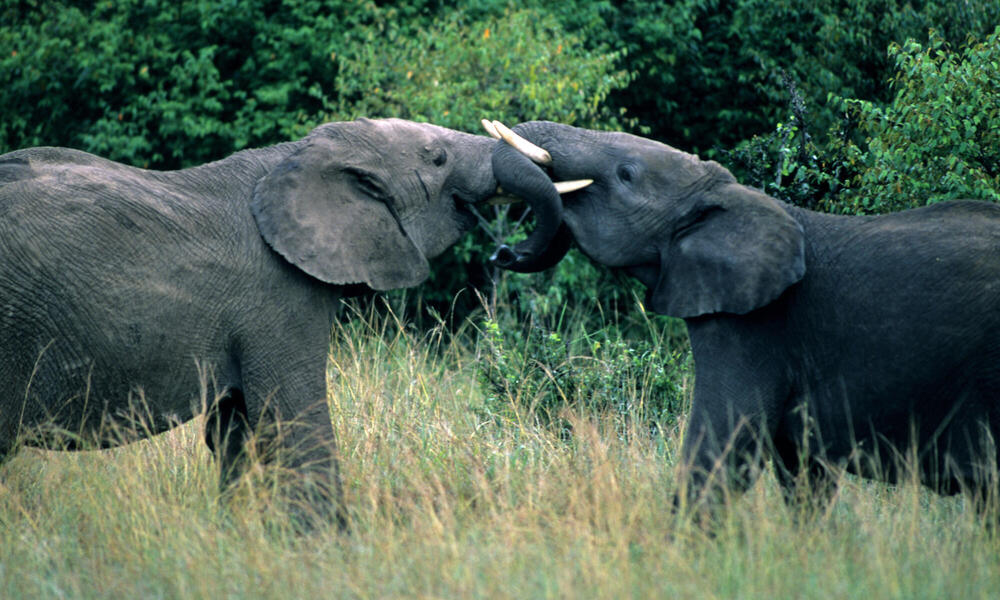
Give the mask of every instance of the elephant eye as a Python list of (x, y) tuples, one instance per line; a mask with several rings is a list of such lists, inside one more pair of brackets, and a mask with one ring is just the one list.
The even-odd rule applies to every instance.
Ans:
[(627, 184), (633, 183), (638, 177), (638, 172), (635, 166), (631, 164), (623, 164), (618, 167), (617, 174), (620, 181)]
[(443, 166), (447, 161), (447, 153), (445, 149), (441, 147), (432, 145), (423, 146), (422, 153), (423, 159), (427, 162), (439, 167)]
[(439, 167), (444, 165), (447, 160), (447, 152), (442, 148), (435, 154), (432, 161), (434, 165)]
[(354, 179), (356, 184), (361, 191), (367, 195), (376, 199), (383, 200), (390, 196), (382, 184), (374, 174), (361, 169), (349, 168), (345, 171)]

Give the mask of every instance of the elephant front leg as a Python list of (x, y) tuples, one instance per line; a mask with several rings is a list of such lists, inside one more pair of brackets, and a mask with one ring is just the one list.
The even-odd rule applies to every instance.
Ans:
[(752, 485), (761, 471), (767, 452), (767, 429), (760, 414), (731, 410), (732, 406), (718, 406), (718, 410), (710, 409), (722, 403), (710, 403), (699, 399), (697, 390), (688, 427), (682, 447), (679, 486), (674, 505), (686, 508), (702, 518), (713, 520), (716, 512)]
[(291, 513), (298, 522), (308, 528), (317, 522), (334, 520), (340, 530), (347, 530), (348, 522), (343, 500), (343, 493), (334, 434), (326, 398), (305, 407), (301, 410), (279, 410), (269, 415), (267, 424), (262, 429), (259, 437), (260, 453), (265, 461), (276, 465), (282, 477), (287, 476), (287, 486), (283, 486), (283, 496), (288, 501)]
[(751, 486), (761, 472), (765, 459), (772, 456), (774, 436), (791, 389), (785, 357), (779, 344), (772, 339), (776, 325), (767, 319), (720, 315), (710, 318), (687, 321), (696, 371), (694, 397), (682, 447), (679, 488), (675, 503), (708, 518), (731, 499)]

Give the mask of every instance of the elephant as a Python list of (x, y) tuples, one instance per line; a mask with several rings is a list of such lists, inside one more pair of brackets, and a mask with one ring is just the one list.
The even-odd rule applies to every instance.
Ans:
[[(723, 499), (746, 490), (770, 460), (790, 506), (828, 506), (840, 475), (845, 471), (893, 483), (915, 475), (926, 486), (944, 495), (968, 492), (978, 510), (997, 501), (997, 441), (1000, 436), (1000, 206), (983, 201), (955, 200), (879, 216), (823, 214), (785, 203), (738, 182), (726, 168), (658, 142), (625, 133), (593, 131), (537, 120), (502, 130), (507, 143), (495, 146), (491, 162), (501, 188), (530, 202), (541, 226), (515, 247), (501, 246), (491, 260), (500, 267), (526, 273), (557, 264), (573, 240), (592, 261), (623, 270), (647, 287), (646, 308), (685, 320), (695, 368), (695, 386), (681, 448), (681, 479), (675, 503), (713, 514), (724, 505)], [(559, 178), (591, 178), (592, 185), (559, 198), (545, 169)]]
[(319, 518), (347, 525), (327, 399), (326, 364), (339, 299), (360, 289), (385, 290), (418, 285), (429, 276), (429, 263), (476, 223), (470, 208), (498, 192), (490, 164), (494, 139), (397, 119), (324, 123), (298, 141), (239, 152), (213, 163), (176, 171), (146, 171), (68, 148), (36, 147), (0, 155), (0, 460), (24, 444), (60, 449), (107, 447), (167, 430), (205, 412), (205, 441), (219, 463), (221, 490), (230, 490), (252, 456), (286, 466), (295, 482), (288, 494), (308, 522)]

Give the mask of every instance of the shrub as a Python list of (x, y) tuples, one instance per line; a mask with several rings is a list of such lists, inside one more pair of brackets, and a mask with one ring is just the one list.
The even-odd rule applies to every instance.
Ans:
[(636, 79), (625, 89), (615, 91), (610, 98), (613, 105), (626, 107), (647, 135), (684, 149), (714, 156), (755, 136), (772, 131), (776, 122), (787, 122), (787, 96), (781, 74), (786, 73), (796, 82), (811, 115), (812, 131), (818, 145), (825, 146), (827, 133), (841, 122), (841, 106), (827, 101), (827, 93), (885, 103), (892, 95), (886, 84), (895, 66), (885, 52), (890, 43), (901, 43), (908, 39), (926, 40), (928, 29), (936, 28), (947, 42), (959, 44), (969, 35), (986, 36), (1000, 21), (1000, 4), (992, 0), (921, 0), (681, 0), (673, 3), (654, 0), (624, 0), (602, 13), (612, 34), (593, 38), (595, 44), (628, 49), (628, 67), (636, 73)]
[(337, 97), (332, 85), (337, 73), (336, 43), (360, 16), (346, 1), (299, 0), (278, 5), (262, 0), (223, 3), (204, 0), (135, 0), (81, 3), (28, 1), (4, 1), (0, 10), (0, 49), (0, 106), (11, 107), (0, 121), (0, 152), (33, 145), (58, 145), (74, 147), (139, 166), (174, 168), (212, 161), (244, 148), (267, 145), (298, 137), (312, 126), (316, 115)]
[(874, 213), (900, 210), (938, 201), (959, 198), (1000, 201), (1000, 27), (980, 43), (971, 38), (962, 51), (955, 51), (933, 30), (926, 46), (910, 39), (901, 45), (891, 44), (887, 53), (896, 63), (896, 73), (890, 78), (894, 96), (884, 104), (862, 99), (844, 99), (830, 93), (830, 104), (841, 107), (843, 118), (818, 145), (812, 134), (816, 126), (794, 84), (787, 77), (785, 83), (790, 98), (787, 121), (779, 122), (774, 132), (747, 140), (728, 154), (747, 182), (776, 197), (806, 207), (846, 213)]
[[(652, 326), (646, 336), (626, 340), (616, 326), (607, 326), (595, 332), (581, 334), (571, 342), (568, 334), (531, 320), (519, 327), (500, 324), (493, 315), (483, 321), (477, 358), (477, 371), (486, 402), (478, 410), (483, 417), (501, 422), (536, 423), (568, 431), (567, 421), (560, 416), (566, 409), (591, 414), (611, 414), (624, 433), (632, 423), (654, 428), (674, 423), (683, 408), (686, 387), (691, 375), (691, 352), (682, 344), (672, 344), (663, 330), (658, 335)], [(586, 329), (592, 325), (590, 318), (581, 323), (572, 320)]]
[(340, 93), (334, 117), (341, 119), (370, 115), (390, 115), (472, 132), (482, 132), (480, 121), (484, 116), (512, 123), (533, 119), (549, 119), (585, 127), (620, 128), (618, 116), (609, 112), (603, 103), (611, 90), (627, 86), (631, 75), (618, 66), (623, 53), (586, 51), (580, 38), (565, 32), (553, 16), (535, 11), (505, 11), (503, 15), (473, 19), (459, 9), (415, 30), (406, 27), (389, 10), (379, 15), (371, 25), (354, 29), (347, 34), (348, 45), (336, 86)]
[(864, 100), (846, 100), (846, 107), (857, 120), (867, 142), (865, 146), (849, 144), (843, 149), (858, 171), (845, 198), (850, 208), (858, 212), (884, 212), (958, 197), (1000, 201), (1000, 31), (1000, 26), (982, 42), (971, 40), (961, 52), (952, 51), (941, 36), (932, 30), (929, 43), (922, 45), (912, 40), (889, 47), (889, 54), (895, 61), (897, 71), (891, 82), (895, 95), (889, 105), (883, 106)]

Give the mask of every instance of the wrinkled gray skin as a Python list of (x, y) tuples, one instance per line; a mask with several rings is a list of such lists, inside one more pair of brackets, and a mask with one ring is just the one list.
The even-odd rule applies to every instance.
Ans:
[(302, 473), (300, 491), (291, 492), (310, 511), (344, 521), (332, 430), (326, 399), (326, 362), (338, 298), (362, 284), (379, 291), (416, 285), (428, 276), (428, 260), (441, 253), (475, 223), (465, 204), (486, 199), (497, 190), (489, 162), (494, 140), (403, 120), (362, 120), (321, 125), (300, 141), (239, 153), (217, 162), (176, 172), (149, 172), (65, 148), (27, 148), (0, 157), (0, 457), (10, 454), (18, 441), (65, 449), (121, 443), (120, 430), (139, 416), (146, 422), (135, 436), (164, 431), (207, 410), (206, 442), (219, 458), (224, 490), (243, 471), (246, 439), (256, 431), (260, 455)]
[[(657, 312), (686, 319), (696, 366), (696, 386), (682, 452), (687, 471), (687, 500), (712, 505), (726, 489), (740, 491), (752, 483), (764, 459), (773, 458), (787, 498), (824, 499), (832, 490), (833, 466), (893, 482), (904, 476), (899, 462), (915, 448), (922, 483), (944, 494), (969, 491), (980, 501), (997, 492), (995, 440), (1000, 436), (1000, 205), (968, 201), (950, 202), (879, 217), (832, 216), (796, 208), (736, 182), (725, 168), (655, 142), (622, 133), (595, 132), (537, 121), (517, 126), (514, 131), (552, 153), (554, 179), (594, 178), (594, 185), (564, 197), (564, 204), (553, 208), (550, 178), (509, 146), (497, 146), (492, 162), (500, 184), (507, 191), (517, 190), (550, 220), (562, 220), (586, 255), (604, 265), (624, 268), (648, 287), (647, 306)], [(521, 261), (553, 264), (566, 251), (534, 236), (514, 248), (501, 248), (494, 259), (502, 266), (521, 270)], [(523, 259), (520, 247), (535, 252)]]

